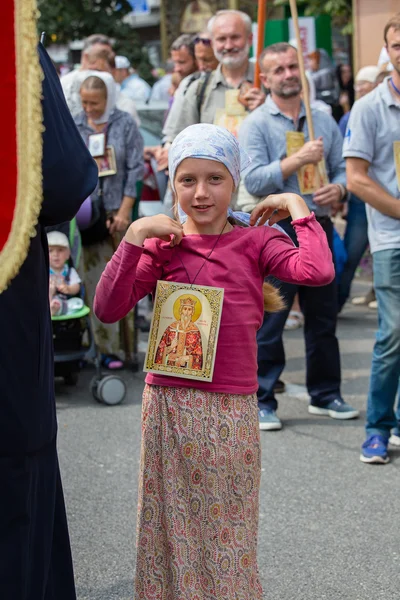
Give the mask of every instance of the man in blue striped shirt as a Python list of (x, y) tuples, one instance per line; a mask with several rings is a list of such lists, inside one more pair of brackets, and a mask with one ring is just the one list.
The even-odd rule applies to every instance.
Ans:
[[(327, 236), (332, 250), (333, 236), (333, 227), (330, 217), (331, 211), (345, 198), (345, 165), (342, 156), (342, 138), (336, 122), (328, 115), (316, 110), (312, 114), (316, 140), (310, 141), (304, 105), (301, 100), (301, 84), (297, 53), (296, 49), (284, 42), (267, 47), (260, 56), (261, 80), (271, 90), (266, 102), (245, 119), (239, 133), (239, 140), (253, 160), (245, 176), (245, 187), (249, 193), (260, 197), (275, 193), (287, 192), (300, 193), (297, 173), (300, 168), (309, 164), (317, 164), (324, 156), (330, 183), (322, 186), (314, 193), (302, 195), (310, 209), (314, 211)], [(301, 287), (277, 282), (288, 309), (273, 315), (265, 314), (264, 322), (258, 334), (259, 416), (261, 430), (281, 429), (282, 425), (276, 414), (277, 404), (274, 394), (274, 387), (285, 366), (285, 356), (282, 337), (285, 322), (297, 290), (305, 320), (304, 328), (307, 366), (306, 383), (311, 399), (309, 410), (310, 414), (325, 415), (338, 419), (356, 418), (360, 414), (342, 399), (340, 390), (341, 376), (338, 340), (335, 333), (337, 317), (337, 290), (335, 281), (329, 285), (317, 288)], [(287, 156), (286, 132), (303, 131), (306, 143), (291, 156)], [(279, 223), (297, 244), (293, 227), (288, 219)]]

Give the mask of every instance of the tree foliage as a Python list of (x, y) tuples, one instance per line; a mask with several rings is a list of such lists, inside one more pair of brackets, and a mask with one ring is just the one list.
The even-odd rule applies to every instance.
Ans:
[(122, 20), (133, 8), (127, 0), (38, 0), (38, 6), (40, 13), (38, 24), (39, 33), (45, 30), (47, 43), (66, 44), (74, 40), (80, 40), (94, 33), (102, 33), (115, 40), (114, 48), (117, 53), (127, 56), (131, 63), (139, 72), (143, 76), (152, 83), (151, 69), (146, 52), (132, 27)]
[[(340, 32), (344, 35), (352, 33), (352, 0), (297, 0), (298, 7), (304, 7), (304, 12), (305, 16), (312, 16), (316, 17), (320, 15), (327, 15), (331, 17), (334, 24), (342, 28)], [(289, 0), (275, 0), (274, 5), (276, 6), (289, 4)]]

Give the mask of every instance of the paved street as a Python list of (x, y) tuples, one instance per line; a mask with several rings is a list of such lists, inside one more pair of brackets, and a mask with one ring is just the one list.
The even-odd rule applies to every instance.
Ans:
[[(363, 465), (359, 460), (359, 449), (364, 437), (365, 402), (377, 314), (368, 309), (348, 306), (339, 321), (344, 397), (362, 411), (360, 420), (339, 423), (328, 418), (308, 416), (304, 384), (303, 340), (301, 331), (287, 332), (285, 336), (288, 360), (283, 379), (290, 384), (288, 393), (280, 397), (279, 415), (285, 421), (282, 432), (262, 432), (263, 467), (260, 499), (259, 566), (266, 600), (371, 600), (399, 598), (400, 580), (400, 549), (398, 529), (400, 514), (400, 451), (393, 450), (391, 463), (384, 467)], [(79, 600), (132, 600), (138, 466), (139, 459), (141, 395), (144, 377), (142, 373), (123, 373), (129, 387), (127, 401), (118, 407), (107, 407), (96, 403), (87, 389), (93, 372), (88, 370), (82, 373), (76, 390), (57, 384), (57, 401), (59, 424), (59, 449), (70, 527)], [(364, 291), (368, 286), (358, 283), (354, 291)]]

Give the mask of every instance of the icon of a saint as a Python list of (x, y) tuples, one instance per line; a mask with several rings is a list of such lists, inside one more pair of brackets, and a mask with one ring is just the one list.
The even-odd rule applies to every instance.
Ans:
[(190, 369), (201, 370), (203, 365), (203, 353), (201, 335), (198, 327), (193, 321), (198, 317), (201, 311), (195, 317), (196, 305), (199, 301), (193, 296), (184, 296), (179, 299), (179, 320), (175, 321), (167, 327), (161, 339), (156, 352), (155, 363)]

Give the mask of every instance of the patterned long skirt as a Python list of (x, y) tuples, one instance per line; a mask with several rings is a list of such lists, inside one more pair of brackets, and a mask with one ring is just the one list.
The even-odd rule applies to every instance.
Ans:
[[(114, 354), (118, 356), (123, 360), (130, 360), (133, 346), (133, 312), (129, 313), (125, 319), (126, 326), (121, 322), (109, 324), (104, 324), (99, 321), (92, 311), (91, 319), (96, 344), (100, 352), (104, 354)], [(111, 237), (102, 242), (83, 248), (83, 262), (84, 282), (86, 289), (87, 302), (91, 310), (97, 284), (108, 261), (112, 258), (113, 252)], [(129, 341), (128, 353), (124, 346), (124, 338), (122, 327), (127, 327), (126, 337)]]
[(147, 385), (144, 391), (142, 413), (142, 441), (137, 530), (137, 558), (134, 600), (262, 600), (262, 593), (257, 564), (257, 545), (260, 475), (261, 471), (257, 403), (255, 395), (232, 395), (206, 392), (194, 389), (151, 386)]

